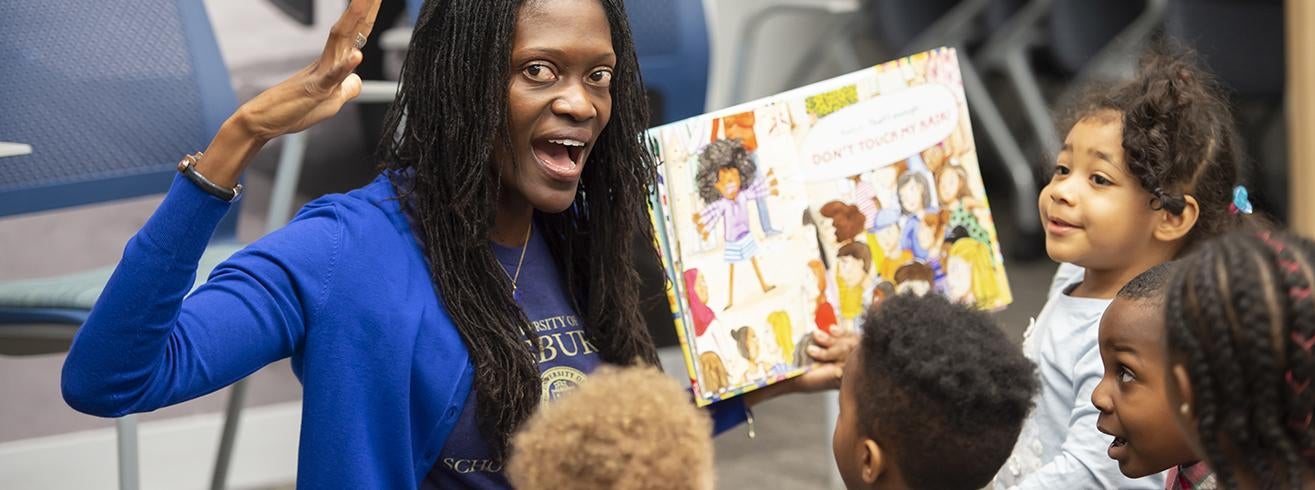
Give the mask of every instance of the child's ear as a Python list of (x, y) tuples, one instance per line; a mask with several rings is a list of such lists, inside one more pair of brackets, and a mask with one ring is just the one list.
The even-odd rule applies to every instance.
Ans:
[(1155, 228), (1154, 235), (1156, 239), (1165, 242), (1172, 242), (1180, 239), (1188, 235), (1198, 221), (1200, 208), (1197, 201), (1192, 195), (1184, 195), (1184, 208), (1178, 215), (1165, 210), (1161, 210), (1157, 212), (1161, 217)]
[(1196, 424), (1196, 412), (1190, 377), (1184, 364), (1175, 362), (1172, 366), (1172, 375), (1174, 379), (1174, 386), (1178, 391), (1177, 395), (1180, 402), (1179, 407), (1170, 407), (1179, 412), (1179, 417), (1183, 420), (1185, 424), (1194, 427)]
[(864, 439), (862, 449), (864, 452), (861, 467), (861, 476), (864, 482), (869, 486), (873, 485), (885, 470), (887, 463), (881, 448), (873, 439)]
[(1182, 430), (1181, 434), (1198, 457), (1205, 458), (1206, 452), (1200, 441), (1197, 416), (1198, 411), (1192, 391), (1191, 381), (1185, 365), (1181, 363), (1173, 363), (1171, 370), (1172, 375), (1178, 398), (1178, 406), (1169, 408), (1175, 411), (1178, 418), (1178, 424)]

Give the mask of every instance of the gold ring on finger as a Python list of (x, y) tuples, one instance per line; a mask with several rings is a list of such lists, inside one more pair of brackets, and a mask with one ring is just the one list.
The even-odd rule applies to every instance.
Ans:
[(355, 45), (356, 49), (362, 49), (367, 42), (367, 38), (364, 34), (357, 32), (355, 39)]

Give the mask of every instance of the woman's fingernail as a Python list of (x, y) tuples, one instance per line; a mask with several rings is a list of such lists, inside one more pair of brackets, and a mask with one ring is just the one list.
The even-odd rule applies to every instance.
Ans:
[(808, 347), (808, 352), (813, 355), (818, 355), (822, 353), (823, 351), (820, 347), (812, 345), (811, 345), (809, 346)]

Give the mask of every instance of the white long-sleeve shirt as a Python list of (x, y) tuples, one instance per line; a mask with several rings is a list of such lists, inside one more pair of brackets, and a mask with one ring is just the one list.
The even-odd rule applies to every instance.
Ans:
[(1164, 488), (1164, 474), (1129, 480), (1120, 471), (1116, 460), (1108, 458), (1107, 451), (1113, 438), (1098, 431), (1096, 425), (1099, 412), (1091, 402), (1091, 395), (1104, 374), (1098, 346), (1098, 329), (1101, 317), (1111, 300), (1073, 297), (1066, 293), (1083, 280), (1084, 269), (1070, 264), (1061, 264), (1052, 282), (1047, 302), (1025, 334), (1023, 347), (1025, 355), (1037, 364), (1041, 387), (1034, 411), (1025, 423), (1012, 454), (995, 478), (995, 489), (1138, 489), (1159, 490)]

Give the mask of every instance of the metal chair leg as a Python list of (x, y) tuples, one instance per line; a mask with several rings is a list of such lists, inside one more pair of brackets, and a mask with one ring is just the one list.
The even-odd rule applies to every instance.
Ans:
[(960, 56), (960, 68), (967, 99), (973, 113), (979, 118), (980, 126), (997, 149), (1013, 186), (1015, 201), (1015, 215), (1022, 233), (1032, 234), (1040, 232), (1040, 221), (1035, 197), (1038, 191), (1031, 169), (1019, 144), (1010, 131), (971, 61), (966, 57)]
[(119, 488), (123, 490), (137, 490), (140, 486), (140, 482), (138, 454), (138, 428), (136, 414), (129, 414), (115, 420), (117, 439)]
[[(826, 435), (826, 440), (830, 442), (834, 435), (836, 422), (839, 415), (839, 391), (831, 391), (823, 394), (824, 400), (824, 428)], [(826, 486), (827, 490), (840, 490), (846, 488), (837, 467), (833, 464), (828, 472)]]
[(276, 171), (270, 205), (267, 216), (267, 232), (272, 231), (281, 227), (288, 222), (293, 212), (292, 207), (308, 143), (306, 131), (290, 134), (283, 137), (279, 163)]
[(1002, 69), (1019, 98), (1025, 115), (1042, 150), (1049, 156), (1057, 154), (1060, 148), (1060, 140), (1046, 100), (1028, 60), (1028, 48), (1035, 43), (1039, 33), (1037, 27), (1038, 22), (1052, 12), (1054, 0), (1031, 0), (995, 31), (980, 49), (977, 59), (983, 70)]
[(1039, 85), (1031, 69), (1025, 52), (1018, 51), (1010, 53), (1006, 56), (1004, 65), (1007, 76), (1019, 97), (1024, 109), (1024, 113), (1033, 129), (1043, 151), (1049, 156), (1057, 155), (1060, 149), (1060, 139), (1055, 126), (1055, 122), (1047, 106)]
[(226, 483), (242, 409), (244, 405), (248, 382), (244, 379), (233, 384), (230, 390), (230, 396), (225, 414), (224, 424), (210, 488), (214, 490), (222, 490), (226, 487)]

